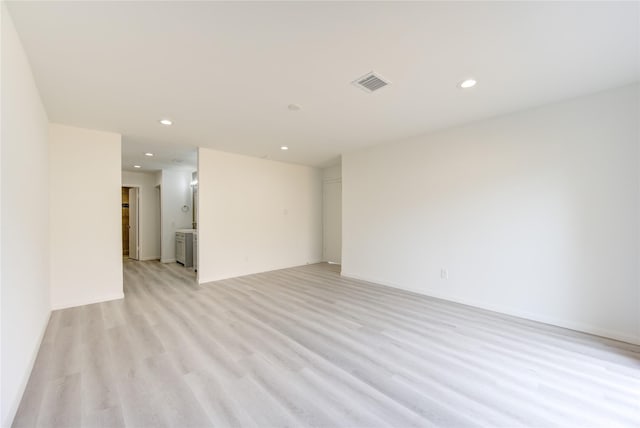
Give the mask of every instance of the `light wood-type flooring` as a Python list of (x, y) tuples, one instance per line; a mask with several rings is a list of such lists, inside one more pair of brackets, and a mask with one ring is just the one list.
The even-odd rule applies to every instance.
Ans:
[(125, 262), (125, 299), (53, 312), (38, 357), (15, 421), (14, 426), (101, 427), (436, 427), (640, 427), (640, 347), (460, 305), (378, 285), (341, 278), (335, 266), (324, 264), (304, 266), (196, 286), (193, 273), (179, 266), (148, 262)]

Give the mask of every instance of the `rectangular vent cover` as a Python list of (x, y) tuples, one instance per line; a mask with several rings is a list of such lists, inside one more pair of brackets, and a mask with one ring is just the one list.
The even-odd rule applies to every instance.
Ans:
[(368, 92), (373, 92), (386, 86), (390, 84), (390, 82), (374, 72), (371, 72), (351, 82), (355, 85), (359, 87)]

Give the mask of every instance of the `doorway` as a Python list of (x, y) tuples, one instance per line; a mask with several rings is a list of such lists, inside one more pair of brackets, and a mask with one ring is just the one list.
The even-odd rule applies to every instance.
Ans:
[(122, 238), (123, 258), (139, 260), (139, 189), (136, 187), (126, 187), (122, 186)]
[(122, 187), (121, 200), (122, 198), (122, 247), (123, 251), (122, 255), (124, 259), (129, 257), (129, 191), (130, 187)]

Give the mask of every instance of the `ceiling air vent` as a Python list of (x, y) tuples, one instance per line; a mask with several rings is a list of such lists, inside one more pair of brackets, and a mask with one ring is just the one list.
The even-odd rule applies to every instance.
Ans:
[(371, 93), (384, 87), (390, 84), (390, 82), (386, 80), (379, 75), (374, 72), (371, 72), (357, 79), (352, 82), (355, 86), (359, 87), (366, 91)]

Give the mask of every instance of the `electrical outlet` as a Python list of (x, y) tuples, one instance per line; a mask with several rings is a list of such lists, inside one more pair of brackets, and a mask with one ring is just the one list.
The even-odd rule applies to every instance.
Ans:
[(448, 270), (445, 268), (441, 268), (441, 272), (440, 273), (441, 279), (446, 280), (449, 278)]

